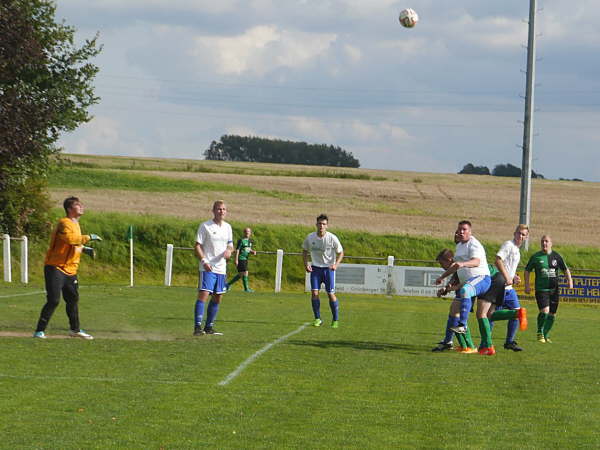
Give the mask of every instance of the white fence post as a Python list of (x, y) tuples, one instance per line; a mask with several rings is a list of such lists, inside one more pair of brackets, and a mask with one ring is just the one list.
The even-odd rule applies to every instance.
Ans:
[(164, 282), (165, 286), (171, 286), (172, 278), (172, 273), (173, 251), (173, 244), (167, 244), (166, 258), (165, 273), (165, 278)]
[(282, 249), (278, 249), (276, 255), (276, 262), (275, 285), (275, 293), (281, 292), (282, 268), (284, 251)]
[(388, 256), (387, 264), (388, 268), (388, 275), (386, 292), (388, 296), (392, 295), (394, 291), (393, 286), (393, 278), (394, 260), (394, 256)]
[(12, 282), (11, 263), (10, 235), (6, 234), (3, 234), (3, 250), (4, 272), (4, 282)]
[(24, 285), (28, 283), (28, 240), (27, 236), (22, 236), (21, 247), (21, 281)]
[(130, 252), (130, 287), (134, 287), (134, 248), (133, 239), (131, 236), (129, 240)]

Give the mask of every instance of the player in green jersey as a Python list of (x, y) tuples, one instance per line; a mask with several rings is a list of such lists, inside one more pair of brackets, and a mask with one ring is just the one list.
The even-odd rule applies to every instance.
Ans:
[(544, 343), (550, 343), (549, 333), (554, 323), (559, 301), (559, 270), (563, 272), (567, 280), (568, 286), (572, 290), (573, 284), (571, 274), (563, 259), (560, 254), (552, 250), (552, 241), (550, 235), (544, 235), (541, 239), (541, 246), (542, 250), (532, 255), (524, 270), (525, 294), (531, 293), (530, 278), (531, 271), (535, 271), (535, 295), (539, 311), (537, 322), (537, 337), (539, 342)]
[(252, 234), (252, 229), (248, 227), (244, 229), (244, 237), (237, 241), (235, 256), (235, 262), (238, 272), (226, 285), (226, 287), (229, 291), (230, 286), (236, 282), (241, 278), (243, 283), (244, 291), (247, 292), (254, 292), (249, 286), (248, 269), (248, 260), (251, 255), (256, 255), (256, 251), (252, 248), (254, 244), (254, 240), (251, 238)]

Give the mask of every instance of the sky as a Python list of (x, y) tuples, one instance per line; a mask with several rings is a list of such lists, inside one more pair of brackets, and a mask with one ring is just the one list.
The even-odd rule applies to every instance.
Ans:
[[(101, 102), (90, 109), (95, 119), (60, 139), (66, 153), (202, 159), (210, 143), (229, 133), (339, 146), (353, 154), (364, 168), (454, 173), (468, 163), (490, 167), (508, 163), (521, 167), (529, 2), (522, 0), (399, 0), (57, 0), (57, 18), (76, 28), (79, 43), (98, 34), (104, 51), (92, 61), (101, 69), (94, 83)], [(537, 0), (534, 137), (532, 169), (548, 178), (576, 178), (600, 182), (600, 57), (600, 3), (596, 0)], [(407, 6), (417, 11), (421, 19), (414, 29), (403, 28), (398, 21), (398, 13)]]

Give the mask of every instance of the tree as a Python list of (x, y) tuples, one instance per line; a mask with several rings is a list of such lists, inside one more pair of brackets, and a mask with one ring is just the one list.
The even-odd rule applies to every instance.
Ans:
[[(491, 174), (495, 176), (514, 177), (521, 177), (521, 168), (515, 166), (509, 163), (505, 164), (500, 164), (495, 166)], [(544, 176), (535, 172), (532, 169), (532, 178), (537, 178), (544, 179)]]
[(209, 147), (204, 153), (205, 158), (209, 160), (240, 161), (297, 164), (333, 166), (338, 167), (359, 167), (360, 163), (352, 154), (338, 147), (322, 144), (307, 144), (307, 143), (255, 137), (246, 137), (234, 135), (222, 135), (219, 142), (212, 141)]
[(521, 177), (521, 169), (509, 163), (506, 164), (499, 164), (495, 166), (491, 174), (495, 176), (510, 177)]
[(486, 175), (490, 175), (490, 172), (488, 167), (484, 166), (475, 166), (471, 163), (469, 163), (464, 166), (462, 170), (457, 173), (460, 174), (467, 174)]
[(82, 123), (92, 120), (86, 109), (99, 101), (91, 84), (99, 68), (87, 61), (101, 52), (101, 47), (97, 46), (97, 35), (79, 47), (74, 44), (75, 28), (55, 21), (56, 4), (51, 0), (2, 0), (0, 7), (0, 229), (11, 234), (18, 234), (38, 231), (48, 212), (48, 205), (45, 182), (52, 158), (61, 151), (56, 145), (61, 133), (74, 130)]

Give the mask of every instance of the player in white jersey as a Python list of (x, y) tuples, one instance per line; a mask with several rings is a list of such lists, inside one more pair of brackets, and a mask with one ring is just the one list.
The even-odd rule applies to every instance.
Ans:
[(492, 285), (488, 292), (478, 299), (477, 308), (477, 317), (482, 339), (482, 343), (480, 347), (480, 353), (490, 355), (495, 353), (492, 343), (490, 321), (508, 320), (507, 337), (503, 348), (515, 351), (522, 351), (515, 341), (516, 332), (519, 325), (522, 331), (527, 328), (526, 308), (521, 308), (516, 292), (512, 286), (520, 283), (520, 278), (516, 273), (520, 258), (520, 247), (527, 238), (529, 230), (527, 225), (519, 224), (516, 228), (512, 240), (504, 242), (496, 255), (495, 265), (499, 273), (493, 277)]
[[(198, 228), (194, 250), (197, 257), (200, 261), (200, 268), (197, 300), (195, 306), (195, 322), (194, 335), (198, 336), (206, 334), (223, 335), (215, 331), (213, 326), (225, 288), (226, 264), (233, 251), (233, 235), (231, 226), (224, 220), (227, 210), (225, 203), (219, 200), (213, 204), (213, 218), (201, 224)], [(204, 329), (202, 329), (202, 321), (205, 309), (205, 304), (212, 293), (212, 297), (206, 309), (207, 316)]]
[[(472, 306), (472, 297), (483, 294), (489, 289), (491, 281), (485, 251), (482, 245), (472, 234), (472, 227), (470, 221), (464, 220), (458, 223), (456, 234), (457, 241), (453, 264), (436, 280), (436, 284), (441, 284), (446, 277), (456, 273), (462, 286), (456, 292), (456, 298), (460, 303), (458, 323), (450, 329), (456, 333), (468, 334), (468, 316)], [(469, 335), (467, 342), (468, 348), (473, 349), (475, 347)]]
[[(329, 303), (332, 314), (332, 328), (338, 328), (339, 324), (339, 303), (335, 294), (335, 271), (341, 262), (344, 255), (342, 246), (336, 235), (327, 231), (328, 223), (328, 217), (322, 214), (317, 217), (316, 224), (317, 231), (309, 234), (303, 242), (303, 257), (305, 269), (310, 274), (311, 290), (311, 300), (314, 317), (313, 326), (320, 326), (322, 322), (320, 315), (320, 304), (319, 291), (322, 283), (324, 286), (329, 298)], [(310, 263), (308, 258), (310, 253)]]

